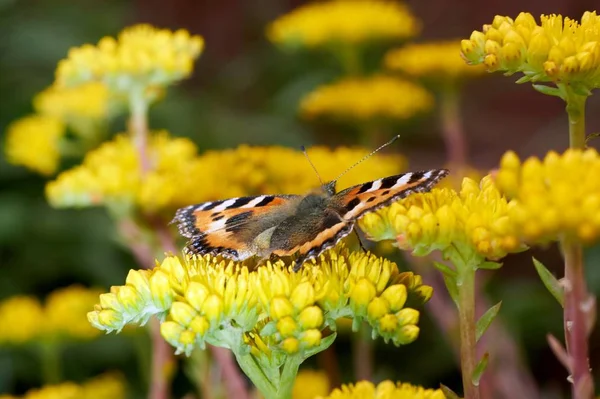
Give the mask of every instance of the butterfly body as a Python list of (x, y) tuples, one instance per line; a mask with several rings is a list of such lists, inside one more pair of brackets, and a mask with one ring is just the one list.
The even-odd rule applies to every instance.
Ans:
[(354, 230), (356, 221), (365, 214), (386, 206), (413, 193), (429, 191), (434, 184), (448, 174), (448, 170), (431, 170), (387, 177), (348, 188), (339, 192), (335, 191), (335, 181), (325, 184), (321, 188), (306, 195), (267, 195), (237, 198), (203, 203), (182, 208), (177, 211), (174, 220), (178, 225), (180, 234), (190, 240), (186, 248), (187, 252), (201, 255), (208, 254), (219, 255), (236, 260), (243, 260), (255, 256), (265, 259), (273, 255), (281, 257), (296, 255), (295, 271), (299, 269), (304, 262), (314, 258), (335, 245)]

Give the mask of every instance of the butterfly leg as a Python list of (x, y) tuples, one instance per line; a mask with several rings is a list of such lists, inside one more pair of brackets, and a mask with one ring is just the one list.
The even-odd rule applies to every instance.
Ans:
[(359, 245), (363, 252), (367, 252), (367, 251), (361, 237), (357, 228), (355, 227), (353, 230), (358, 240)]

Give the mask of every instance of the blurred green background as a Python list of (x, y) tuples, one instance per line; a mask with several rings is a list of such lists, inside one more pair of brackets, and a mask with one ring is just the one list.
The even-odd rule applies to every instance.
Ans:
[[(277, 50), (263, 35), (266, 24), (302, 2), (266, 0), (247, 2), (228, 0), (220, 2), (172, 1), (22, 1), (0, 0), (0, 133), (12, 121), (31, 112), (31, 97), (51, 83), (57, 61), (64, 57), (70, 47), (98, 41), (104, 35), (115, 35), (125, 26), (142, 21), (173, 29), (186, 28), (205, 37), (207, 47), (197, 64), (193, 78), (171, 88), (165, 100), (151, 108), (151, 128), (167, 128), (173, 135), (191, 137), (202, 150), (233, 147), (241, 143), (296, 146), (313, 144), (344, 145), (356, 144), (357, 136), (351, 126), (304, 123), (297, 116), (297, 104), (302, 95), (340, 73), (336, 61), (320, 53), (288, 54)], [(128, 270), (137, 267), (129, 252), (117, 243), (116, 232), (104, 209), (53, 210), (43, 198), (45, 179), (8, 163), (0, 156), (0, 300), (16, 294), (33, 294), (42, 298), (54, 289), (76, 283), (105, 288), (123, 282)], [(503, 151), (513, 148), (520, 156), (541, 155), (550, 149), (565, 149), (567, 121), (561, 101), (535, 92), (529, 85), (515, 86), (514, 79), (494, 75), (469, 83), (464, 91), (463, 114), (473, 165), (484, 170), (495, 168)], [(566, 373), (547, 347), (546, 333), (562, 337), (561, 310), (538, 280), (530, 261), (532, 253), (558, 275), (562, 273), (558, 249), (552, 247), (505, 258), (503, 269), (485, 275), (491, 302), (504, 301), (500, 316), (513, 335), (545, 398), (565, 397), (567, 389)], [(412, 1), (407, 3), (424, 24), (421, 40), (465, 37), (498, 14), (516, 16), (517, 12), (561, 13), (577, 17), (596, 4), (591, 1), (554, 1), (541, 4), (534, 1), (470, 2), (435, 0), (424, 2)], [(391, 378), (434, 387), (440, 382), (455, 388), (461, 380), (449, 346), (426, 312), (421, 321), (421, 337), (413, 344), (399, 349), (377, 342), (378, 378)], [(138, 364), (141, 330), (138, 335), (108, 336), (90, 343), (73, 345), (64, 351), (65, 378), (80, 381), (106, 370), (123, 370), (134, 392), (140, 398), (146, 387)], [(410, 169), (443, 167), (444, 152), (435, 112), (428, 117), (393, 129), (402, 135), (398, 148), (410, 161)], [(42, 383), (36, 356), (24, 350), (0, 349), (0, 392), (21, 393)], [(600, 295), (600, 247), (586, 251), (590, 291)], [(592, 96), (588, 106), (590, 132), (598, 130), (600, 103)], [(590, 341), (593, 367), (600, 368), (600, 335), (597, 328)], [(351, 343), (342, 337), (334, 346), (341, 362), (346, 361)], [(187, 377), (179, 370), (175, 384), (175, 395), (185, 391)], [(383, 49), (373, 49), (367, 55), (375, 66)], [(114, 122), (113, 131), (123, 131), (126, 125), (122, 119)]]

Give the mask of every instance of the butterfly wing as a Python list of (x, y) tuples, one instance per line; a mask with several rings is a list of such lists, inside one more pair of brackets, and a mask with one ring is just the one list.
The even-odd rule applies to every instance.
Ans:
[(421, 192), (427, 192), (440, 180), (448, 174), (448, 170), (443, 169), (417, 172), (412, 172), (388, 177), (348, 188), (334, 195), (333, 200), (333, 206), (339, 213), (343, 219), (349, 221), (358, 219), (366, 213), (371, 212), (388, 205), (411, 194)]
[(173, 220), (178, 225), (179, 233), (183, 236), (190, 239), (185, 250), (193, 254), (218, 254), (236, 260), (243, 260), (257, 254), (257, 250), (253, 244), (255, 238), (263, 232), (276, 226), (294, 211), (294, 205), (301, 196), (291, 195), (279, 196), (269, 195), (243, 197), (203, 203), (182, 208), (177, 211)]

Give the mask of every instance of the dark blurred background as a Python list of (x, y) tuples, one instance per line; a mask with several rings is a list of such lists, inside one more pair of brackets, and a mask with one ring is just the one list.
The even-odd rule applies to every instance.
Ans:
[[(241, 143), (268, 145), (355, 144), (346, 126), (308, 124), (297, 117), (298, 100), (311, 89), (339, 74), (336, 64), (321, 54), (280, 52), (264, 38), (265, 24), (304, 2), (267, 0), (249, 1), (148, 0), (132, 2), (113, 0), (92, 1), (0, 0), (0, 135), (10, 122), (31, 112), (31, 98), (51, 83), (56, 62), (65, 56), (70, 47), (98, 41), (104, 35), (115, 35), (124, 27), (141, 21), (172, 29), (185, 28), (206, 38), (206, 48), (197, 64), (193, 78), (170, 90), (166, 99), (151, 109), (151, 128), (167, 128), (173, 135), (190, 137), (203, 149), (233, 147)], [(9, 164), (0, 156), (0, 299), (21, 293), (43, 296), (54, 289), (76, 283), (106, 288), (122, 282), (128, 270), (136, 266), (129, 253), (116, 243), (114, 229), (103, 209), (52, 210), (43, 198), (45, 179)], [(520, 156), (541, 155), (551, 149), (563, 151), (568, 145), (566, 114), (562, 100), (536, 93), (529, 84), (514, 85), (515, 78), (494, 74), (468, 83), (463, 94), (463, 114), (472, 165), (485, 171), (495, 167), (505, 150), (514, 149)], [(501, 318), (520, 346), (525, 359), (546, 398), (565, 397), (568, 387), (565, 371), (547, 347), (546, 333), (562, 337), (561, 310), (536, 277), (530, 258), (533, 253), (557, 275), (562, 276), (560, 253), (553, 247), (506, 258), (503, 268), (488, 275), (487, 291), (494, 303), (503, 299)], [(515, 16), (523, 10), (537, 16), (543, 13), (561, 13), (578, 19), (585, 10), (593, 11), (598, 2), (587, 0), (516, 1), (512, 0), (480, 2), (470, 1), (431, 0), (406, 2), (424, 25), (419, 41), (468, 37), (471, 31), (491, 22), (495, 14)], [(434, 324), (425, 313), (421, 322), (421, 335), (417, 342), (401, 349), (378, 344), (377, 360), (383, 367), (382, 376), (436, 387), (439, 382), (458, 388), (459, 374), (450, 350)], [(66, 350), (66, 378), (80, 380), (106, 369), (121, 369), (139, 391), (144, 384), (135, 370), (136, 353), (128, 337), (112, 337)], [(403, 128), (399, 147), (414, 169), (443, 166), (444, 152), (435, 112), (428, 117)], [(40, 383), (34, 359), (24, 354), (0, 350), (0, 393), (11, 390), (21, 392)], [(590, 291), (600, 295), (600, 247), (587, 250)], [(587, 110), (588, 133), (600, 130), (600, 103), (597, 96), (590, 97)], [(596, 331), (591, 340), (592, 364), (600, 368), (600, 336)], [(343, 360), (349, 344), (341, 339), (335, 348)], [(122, 131), (126, 127), (123, 120), (115, 122), (114, 131)]]

